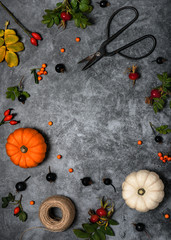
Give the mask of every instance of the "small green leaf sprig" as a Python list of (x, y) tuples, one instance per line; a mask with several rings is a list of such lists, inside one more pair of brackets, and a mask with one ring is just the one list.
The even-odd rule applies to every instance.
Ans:
[(27, 98), (26, 99), (30, 97), (30, 94), (28, 92), (24, 91), (23, 90), (24, 87), (23, 84), (22, 80), (21, 80), (18, 86), (10, 87), (7, 88), (6, 97), (7, 98), (11, 98), (12, 102), (13, 101), (21, 95), (23, 95)]
[(87, 16), (85, 15), (89, 13), (93, 10), (93, 6), (91, 4), (91, 0), (74, 0), (68, 1), (70, 0), (65, 0), (62, 2), (60, 2), (56, 4), (56, 8), (52, 10), (48, 9), (45, 10), (46, 13), (43, 17), (42, 23), (45, 24), (47, 24), (47, 27), (50, 28), (55, 24), (60, 27), (61, 26), (63, 26), (64, 29), (66, 25), (66, 21), (62, 20), (61, 17), (61, 12), (65, 12), (70, 14), (72, 18), (70, 19), (73, 20), (74, 20), (76, 26), (81, 28), (84, 29), (89, 25), (91, 25)]
[[(147, 97), (145, 102), (148, 104), (151, 104), (153, 107), (154, 112), (156, 113), (160, 111), (165, 107), (167, 99), (168, 99), (171, 94), (171, 77), (168, 77), (167, 71), (162, 74), (157, 74), (158, 79), (162, 82), (162, 85), (155, 87), (157, 88), (154, 88), (159, 90), (161, 94), (160, 98), (155, 98), (151, 99), (150, 97)], [(171, 100), (169, 104), (169, 105), (171, 109)]]
[[(73, 229), (74, 234), (79, 238), (84, 238), (87, 240), (104, 240), (106, 239), (106, 235), (113, 236), (115, 236), (115, 234), (113, 230), (110, 226), (111, 225), (118, 225), (119, 223), (111, 218), (113, 214), (114, 210), (113, 207), (113, 203), (112, 205), (108, 204), (108, 200), (105, 201), (104, 198), (102, 198), (101, 203), (101, 207), (105, 209), (107, 212), (107, 216), (105, 216), (99, 217), (99, 221), (98, 221), (95, 223), (86, 223), (82, 224), (83, 229)], [(91, 215), (95, 214), (95, 211), (91, 209), (89, 211), (89, 215)], [(108, 212), (107, 209), (110, 209)]]
[(4, 208), (8, 207), (8, 206), (10, 203), (15, 205), (19, 205), (18, 206), (20, 209), (20, 211), (16, 214), (13, 215), (20, 218), (18, 219), (23, 222), (25, 222), (27, 219), (27, 213), (25, 212), (24, 211), (21, 203), (22, 199), (22, 194), (19, 200), (15, 200), (15, 195), (12, 195), (12, 193), (9, 193), (7, 197), (2, 197), (2, 208)]
[(157, 127), (153, 124), (150, 122), (149, 123), (152, 129), (154, 129), (161, 134), (166, 134), (171, 133), (171, 129), (168, 128), (168, 125), (162, 125), (158, 127)]

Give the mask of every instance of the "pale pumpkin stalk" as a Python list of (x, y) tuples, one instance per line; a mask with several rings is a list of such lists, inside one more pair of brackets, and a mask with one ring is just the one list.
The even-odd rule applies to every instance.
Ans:
[(0, 5), (4, 8), (13, 19), (23, 30), (29, 37), (32, 37), (31, 32), (24, 27), (20, 22), (12, 13), (0, 0)]

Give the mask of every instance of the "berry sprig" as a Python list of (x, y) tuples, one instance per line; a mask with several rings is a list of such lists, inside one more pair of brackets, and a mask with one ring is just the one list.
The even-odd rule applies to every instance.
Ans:
[(63, 0), (63, 2), (60, 2), (56, 4), (56, 8), (52, 10), (47, 9), (45, 10), (46, 14), (47, 15), (43, 15), (43, 19), (42, 22), (43, 24), (47, 24), (47, 27), (50, 28), (55, 24), (60, 27), (62, 26), (65, 29), (67, 21), (74, 20), (75, 24), (77, 27), (81, 27), (83, 29), (87, 27), (88, 25), (92, 25), (90, 24), (88, 17), (84, 14), (89, 13), (93, 10), (93, 7), (90, 0), (70, 0), (72, 1), (67, 0)]
[(2, 208), (6, 208), (9, 204), (10, 203), (15, 205), (19, 205), (14, 209), (14, 216), (19, 217), (19, 220), (23, 222), (25, 222), (27, 219), (27, 213), (25, 212), (24, 211), (21, 203), (22, 199), (22, 194), (19, 200), (15, 200), (15, 195), (12, 195), (10, 192), (7, 197), (2, 197)]
[(115, 235), (113, 229), (108, 225), (118, 225), (119, 223), (111, 218), (113, 214), (114, 211), (113, 204), (110, 203), (108, 199), (106, 200), (105, 201), (104, 196), (101, 201), (101, 208), (97, 209), (96, 212), (94, 210), (90, 209), (88, 213), (91, 217), (90, 220), (89, 218), (90, 223), (86, 223), (82, 224), (83, 229), (74, 229), (73, 231), (75, 235), (79, 238), (94, 239), (106, 239), (106, 235), (114, 236)]
[(170, 154), (164, 155), (160, 152), (158, 154), (159, 159), (164, 163), (168, 162), (166, 161), (171, 161), (171, 157), (168, 155)]
[(35, 32), (32, 32), (25, 28), (21, 23), (13, 14), (0, 0), (0, 4), (14, 20), (23, 30), (30, 38), (30, 41), (32, 45), (38, 46), (38, 42), (36, 41), (41, 40), (42, 40), (42, 39), (41, 35)]
[(19, 102), (22, 102), (24, 104), (26, 100), (26, 99), (30, 97), (30, 94), (28, 92), (24, 91), (23, 92), (24, 87), (22, 79), (21, 80), (18, 86), (10, 87), (7, 88), (6, 97), (7, 98), (11, 98), (11, 99), (13, 102), (16, 98), (17, 97)]
[[(146, 97), (145, 102), (145, 103), (150, 104), (153, 106), (153, 109), (155, 113), (159, 112), (160, 111), (165, 107), (167, 99), (171, 94), (171, 77), (168, 77), (167, 71), (162, 74), (157, 74), (158, 79), (162, 82), (162, 85), (158, 86), (154, 89), (151, 90), (151, 95), (150, 97)], [(169, 104), (170, 106), (171, 109), (171, 100)]]
[(135, 66), (133, 65), (132, 67), (127, 69), (127, 70), (129, 73), (129, 79), (133, 81), (133, 85), (135, 85), (136, 80), (140, 77), (139, 73), (135, 71), (137, 71), (137, 66)]
[(37, 68), (31, 69), (31, 74), (34, 74), (35, 83), (38, 84), (40, 83), (38, 82), (42, 80), (42, 76), (40, 75), (47, 75), (48, 73), (45, 69), (47, 66), (47, 64), (43, 63), (41, 68)]
[(11, 110), (12, 109), (9, 109), (5, 111), (4, 113), (4, 117), (1, 121), (0, 124), (0, 126), (4, 124), (9, 123), (12, 125), (15, 125), (19, 123), (19, 121), (13, 120), (12, 120), (14, 116), (14, 114), (10, 114)]

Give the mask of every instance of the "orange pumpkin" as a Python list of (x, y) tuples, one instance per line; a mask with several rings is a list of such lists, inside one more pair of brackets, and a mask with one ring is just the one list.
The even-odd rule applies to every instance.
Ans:
[(23, 168), (28, 168), (35, 167), (44, 160), (47, 147), (47, 146), (43, 137), (38, 131), (30, 128), (19, 128), (9, 135), (8, 139), (7, 137), (6, 150), (7, 154), (15, 165), (18, 165)]

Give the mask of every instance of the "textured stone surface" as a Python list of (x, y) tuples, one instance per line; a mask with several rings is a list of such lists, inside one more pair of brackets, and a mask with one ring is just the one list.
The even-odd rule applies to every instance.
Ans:
[[(44, 38), (37, 48), (31, 45), (27, 36), (6, 13), (0, 6), (0, 28), (4, 28), (4, 22), (9, 19), (11, 23), (10, 27), (16, 29), (25, 45), (25, 51), (20, 53), (20, 65), (15, 68), (8, 68), (6, 62), (0, 63), (0, 96), (1, 108), (0, 115), (2, 119), (4, 110), (12, 107), (17, 114), (16, 119), (21, 120), (20, 126), (5, 125), (0, 127), (1, 174), (0, 189), (1, 196), (6, 196), (10, 192), (15, 193), (15, 184), (30, 175), (27, 189), (23, 194), (23, 206), (28, 215), (28, 222), (22, 223), (13, 216), (13, 206), (0, 210), (0, 219), (1, 229), (0, 240), (19, 239), (21, 232), (28, 228), (41, 225), (38, 215), (39, 205), (46, 198), (52, 195), (59, 194), (70, 197), (76, 205), (77, 216), (71, 228), (62, 233), (52, 233), (39, 229), (31, 231), (25, 234), (24, 239), (41, 240), (55, 239), (62, 240), (71, 240), (77, 239), (72, 232), (72, 228), (78, 228), (82, 223), (87, 221), (89, 208), (99, 207), (99, 197), (106, 196), (111, 197), (115, 202), (116, 212), (113, 217), (121, 224), (113, 228), (117, 237), (107, 237), (107, 239), (143, 240), (147, 239), (146, 234), (136, 232), (131, 222), (144, 222), (153, 240), (169, 240), (169, 235), (171, 235), (170, 220), (165, 220), (163, 214), (167, 212), (171, 214), (171, 201), (169, 185), (171, 180), (170, 176), (171, 164), (164, 164), (158, 160), (157, 154), (158, 150), (167, 153), (170, 149), (170, 136), (164, 136), (164, 142), (161, 146), (155, 142), (149, 124), (149, 120), (156, 125), (168, 124), (170, 119), (170, 111), (168, 105), (161, 113), (155, 114), (150, 106), (144, 104), (145, 97), (149, 95), (152, 88), (160, 83), (155, 74), (170, 70), (170, 61), (162, 65), (149, 63), (159, 56), (171, 58), (171, 47), (169, 41), (171, 35), (169, 23), (171, 14), (169, 0), (155, 1), (125, 0), (111, 1), (111, 7), (103, 9), (93, 1), (94, 9), (91, 15), (94, 25), (90, 26), (86, 30), (77, 29), (73, 22), (69, 23), (65, 31), (59, 30), (55, 26), (49, 30), (40, 22), (45, 9), (54, 8), (57, 1), (19, 0), (3, 1), (25, 26), (30, 30), (40, 32)], [(95, 52), (106, 37), (106, 25), (109, 17), (117, 8), (128, 5), (137, 7), (140, 15), (138, 20), (110, 46), (110, 50), (145, 34), (150, 33), (157, 37), (157, 48), (150, 57), (136, 62), (125, 59), (118, 55), (110, 58), (103, 59), (86, 71), (81, 71), (82, 65), (76, 64), (79, 60)], [(157, 209), (143, 214), (130, 209), (125, 205), (121, 195), (121, 184), (130, 172), (144, 169), (156, 171), (165, 183), (165, 196), (164, 200)], [(45, 161), (38, 167), (31, 169), (22, 169), (16, 166), (11, 162), (6, 154), (5, 147), (6, 140), (9, 134), (19, 127), (29, 127), (37, 129), (45, 136), (49, 149)], [(24, 105), (17, 101), (6, 100), (5, 95), (7, 87), (17, 85), (23, 75), (25, 79), (25, 88), (31, 95)], [(48, 64), (48, 75), (43, 78), (39, 85), (35, 85), (33, 77), (30, 73), (30, 68), (39, 67), (44, 62)], [(124, 73), (125, 69), (135, 63), (139, 66), (141, 77), (133, 88), (132, 83)], [(127, 12), (116, 18), (112, 25), (112, 30), (116, 30), (129, 20), (132, 15)], [(49, 164), (53, 171), (57, 173), (58, 178), (56, 182), (51, 184), (45, 180)], [(94, 182), (93, 186), (85, 187), (81, 185), (80, 178), (90, 176)], [(65, 63), (67, 70), (64, 74), (56, 74), (55, 69), (56, 63)], [(118, 192), (114, 193), (112, 187), (105, 186), (101, 180), (105, 177), (110, 177)], [(136, 144), (140, 138), (143, 142), (142, 147)], [(37, 203), (33, 206), (28, 205), (31, 199)], [(81, 42), (75, 43), (76, 36), (81, 37)], [(75, 170), (71, 175), (67, 170), (71, 167)], [(137, 52), (141, 52), (146, 45), (142, 45)], [(62, 47), (66, 49), (66, 53), (59, 52)], [(55, 157), (59, 154), (64, 157), (59, 160)], [(53, 121), (53, 126), (48, 125), (48, 121)]]

